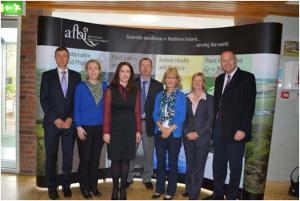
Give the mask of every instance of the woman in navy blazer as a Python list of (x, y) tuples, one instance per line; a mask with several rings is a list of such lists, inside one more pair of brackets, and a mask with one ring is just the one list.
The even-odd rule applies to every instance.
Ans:
[[(176, 68), (174, 67), (170, 67), (165, 71), (163, 78), (163, 82), (166, 87), (165, 90), (157, 94), (154, 107), (153, 118), (156, 123), (156, 127), (154, 132), (155, 140), (155, 145), (157, 160), (157, 172), (156, 191), (151, 198), (159, 198), (161, 194), (165, 193), (164, 200), (171, 200), (175, 194), (177, 185), (178, 163), (178, 159), (181, 146), (182, 142), (181, 139), (182, 133), (182, 129), (186, 114), (186, 107), (182, 107), (186, 105), (186, 101), (185, 94), (178, 89), (181, 85), (181, 79)], [(166, 170), (166, 155), (168, 151), (169, 172), (168, 183), (166, 194), (165, 192)]]
[(205, 92), (205, 81), (203, 73), (195, 73), (192, 77), (192, 91), (188, 94), (186, 98), (187, 104), (186, 103), (187, 112), (183, 130), (183, 141), (185, 150), (186, 160), (186, 192), (182, 195), (188, 198), (194, 200), (198, 200), (200, 191), (202, 185), (205, 166), (209, 150), (211, 137), (211, 133), (213, 117), (213, 97)]
[(98, 169), (100, 156), (103, 144), (103, 94), (107, 87), (106, 82), (101, 82), (101, 64), (96, 60), (92, 59), (87, 62), (85, 67), (87, 74), (87, 80), (79, 83), (76, 88), (74, 104), (75, 104), (74, 110), (75, 122), (76, 125), (78, 138), (77, 137), (78, 151), (80, 160), (79, 167), (79, 176), (80, 188), (83, 196), (87, 199), (92, 197), (91, 192), (95, 196), (100, 196), (101, 194), (97, 188), (98, 180)]

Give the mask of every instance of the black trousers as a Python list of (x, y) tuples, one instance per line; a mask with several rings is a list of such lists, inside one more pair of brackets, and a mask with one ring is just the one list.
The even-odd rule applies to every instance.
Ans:
[(48, 178), (48, 188), (51, 190), (56, 189), (58, 185), (57, 180), (57, 171), (56, 173), (57, 165), (57, 158), (59, 146), (59, 141), (61, 137), (62, 154), (63, 156), (62, 169), (63, 173), (62, 188), (70, 188), (70, 175), (72, 167), (73, 158), (73, 154), (75, 134), (74, 126), (73, 125), (68, 129), (58, 129), (53, 122), (45, 126), (44, 127), (45, 134), (44, 139), (46, 155), (46, 174)]
[[(214, 126), (214, 144), (213, 167), (214, 189), (214, 193), (217, 196), (221, 196), (226, 195), (226, 199), (232, 200), (239, 199), (239, 186), (241, 177), (241, 173), (243, 161), (243, 157), (245, 148), (245, 142), (237, 142), (229, 143), (223, 142), (222, 138), (222, 134), (221, 123), (217, 120)], [(230, 173), (230, 179), (228, 187), (225, 193), (224, 184), (226, 179), (227, 173), (227, 164), (228, 162)]]
[(79, 169), (79, 181), (81, 190), (84, 190), (93, 189), (97, 188), (98, 178), (98, 169), (101, 152), (104, 143), (103, 140), (103, 127), (99, 125), (100, 126), (82, 126), (82, 128), (86, 131), (87, 135), (86, 134), (86, 139), (82, 141), (77, 136), (77, 141), (79, 157), (80, 158)]

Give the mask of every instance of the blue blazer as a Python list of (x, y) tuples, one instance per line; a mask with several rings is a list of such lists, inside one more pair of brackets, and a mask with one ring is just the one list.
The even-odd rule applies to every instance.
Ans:
[[(174, 124), (178, 127), (177, 128), (172, 134), (173, 134), (173, 137), (178, 138), (182, 136), (183, 123), (184, 123), (186, 115), (186, 98), (184, 93), (179, 90), (176, 90), (175, 110), (174, 120)], [(160, 110), (160, 97), (162, 96), (163, 92), (163, 91), (159, 93), (158, 93), (156, 97), (154, 107), (153, 118), (154, 122), (155, 122), (159, 121), (159, 117), (160, 113), (159, 108)], [(156, 125), (155, 129), (154, 134), (157, 134), (158, 132), (158, 126)]]
[(83, 125), (88, 126), (99, 125), (103, 125), (103, 105), (104, 93), (107, 87), (107, 86), (106, 82), (102, 82), (103, 95), (100, 101), (99, 105), (97, 105), (87, 85), (82, 81), (77, 85), (75, 93), (74, 107), (74, 111), (75, 123), (76, 127), (79, 127)]

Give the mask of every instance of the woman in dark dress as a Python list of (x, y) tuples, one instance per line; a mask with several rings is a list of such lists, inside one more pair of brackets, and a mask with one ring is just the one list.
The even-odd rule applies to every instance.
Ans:
[[(129, 162), (135, 158), (136, 154), (136, 143), (139, 143), (141, 136), (141, 107), (140, 92), (134, 81), (134, 72), (130, 63), (126, 62), (120, 62), (117, 67), (116, 72), (112, 81), (105, 93), (104, 100), (104, 133), (103, 138), (104, 142), (108, 144), (108, 158), (112, 161), (111, 166), (111, 170), (113, 182), (112, 200), (118, 199), (127, 200), (126, 191), (126, 185), (129, 168)], [(121, 186), (119, 189), (119, 180), (121, 177)]]

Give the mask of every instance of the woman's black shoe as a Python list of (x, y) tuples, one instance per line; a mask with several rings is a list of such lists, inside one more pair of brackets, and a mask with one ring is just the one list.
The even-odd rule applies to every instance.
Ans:
[(185, 192), (181, 195), (184, 197), (189, 197), (189, 193), (187, 192)]
[(173, 196), (166, 195), (163, 199), (164, 200), (172, 200)]
[(117, 188), (115, 189), (113, 188), (111, 200), (118, 200), (119, 198), (118, 193), (119, 195), (119, 189)]
[(81, 192), (82, 194), (85, 199), (89, 199), (93, 197), (92, 196), (88, 190), (84, 190)]
[(127, 200), (126, 188), (122, 189), (120, 191), (120, 200)]
[(94, 189), (91, 189), (92, 194), (95, 196), (101, 196), (101, 192), (96, 188), (92, 188)]

